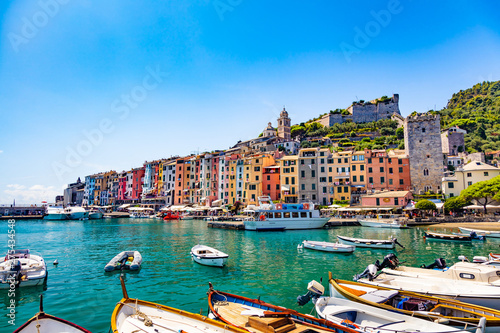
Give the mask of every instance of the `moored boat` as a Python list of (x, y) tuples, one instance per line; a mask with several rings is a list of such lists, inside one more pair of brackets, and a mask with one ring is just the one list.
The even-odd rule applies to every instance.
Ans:
[(15, 287), (29, 287), (43, 284), (46, 280), (47, 276), (47, 270), (45, 262), (41, 255), (33, 254), (27, 249), (20, 249), (18, 250), (11, 251), (6, 256), (4, 260), (0, 265), (0, 289), (9, 289), (11, 285), (15, 285)]
[(321, 217), (319, 210), (314, 209), (314, 204), (310, 203), (296, 204), (273, 204), (269, 197), (259, 197), (259, 207), (252, 211), (248, 212), (250, 216), (244, 220), (244, 226), (246, 230), (265, 231), (278, 231), (289, 230), (312, 229), (322, 228), (328, 221), (331, 217)]
[(375, 218), (360, 218), (357, 220), (362, 226), (367, 227), (383, 228), (400, 229), (408, 228), (406, 223), (407, 219), (401, 216), (396, 215), (392, 214), (377, 214)]
[(135, 299), (129, 298), (122, 278), (120, 278), (122, 284), (123, 298), (117, 304), (112, 314), (111, 321), (111, 331), (115, 333), (134, 333), (138, 332), (157, 333), (170, 333), (174, 332), (185, 333), (194, 333), (198, 332), (209, 333), (248, 333), (246, 330), (222, 323), (201, 315), (192, 313), (156, 303)]
[(347, 253), (351, 253), (355, 251), (355, 246), (342, 244), (340, 243), (325, 242), (317, 241), (312, 241), (304, 240), (300, 245), (299, 243), (299, 247), (302, 247), (314, 250), (329, 252)]
[(460, 231), (463, 233), (468, 233), (475, 232), (477, 235), (490, 237), (495, 238), (500, 238), (500, 231), (490, 231), (478, 229), (467, 228), (463, 227), (459, 227)]
[(66, 214), (68, 219), (73, 220), (80, 220), (87, 219), (89, 216), (89, 212), (87, 212), (84, 208), (77, 206), (73, 206), (63, 209)]
[(45, 220), (65, 220), (67, 219), (67, 215), (62, 207), (47, 207), (46, 214), (43, 218)]
[(448, 325), (462, 328), (466, 325), (479, 325), (481, 317), (485, 317), (486, 321), (486, 331), (498, 331), (500, 328), (500, 311), (472, 304), (465, 303), (454, 299), (443, 298), (400, 290), (393, 290), (386, 288), (366, 284), (357, 282), (334, 279), (329, 271), (329, 284), (331, 296), (343, 298), (360, 303), (379, 308), (408, 315), (430, 320), (434, 320), (438, 319), (442, 322), (448, 321)]
[(65, 320), (45, 313), (43, 309), (43, 297), (41, 294), (40, 299), (40, 305), (39, 312), (33, 317), (14, 331), (13, 333), (83, 333), (92, 333), (89, 331), (71, 322)]
[(307, 332), (309, 333), (356, 332), (350, 328), (321, 319), (286, 308), (267, 303), (259, 299), (253, 299), (228, 293), (213, 289), (211, 283), (208, 295), (208, 301), (211, 313), (218, 319), (226, 323), (243, 329), (247, 332), (258, 333), (292, 333)]
[(397, 244), (404, 248), (397, 240), (398, 239), (394, 238), (387, 240), (370, 239), (354, 238), (337, 235), (338, 240), (342, 243), (348, 245), (352, 245), (358, 247), (372, 248), (385, 249), (394, 249), (396, 244)]
[(479, 235), (474, 232), (466, 233), (458, 233), (454, 232), (451, 234), (458, 236), (468, 236), (470, 237), (472, 241), (477, 240), (482, 241), (486, 241), (486, 238), (488, 238), (484, 235)]
[(202, 245), (197, 245), (192, 248), (190, 253), (193, 260), (198, 263), (204, 265), (209, 266), (213, 266), (222, 267), (226, 265), (228, 258), (228, 254), (208, 246)]
[(470, 235), (460, 235), (448, 234), (438, 233), (427, 231), (425, 232), (424, 233), (424, 238), (427, 240), (451, 241), (465, 241), (470, 242), (472, 239)]
[(163, 220), (167, 221), (170, 220), (179, 220), (181, 216), (180, 216), (179, 212), (176, 212), (175, 214), (171, 211), (166, 211), (163, 216)]
[(108, 272), (110, 271), (117, 270), (127, 269), (132, 270), (136, 270), (140, 269), (142, 262), (142, 257), (139, 251), (122, 251), (113, 258), (108, 263), (105, 267), (104, 270)]

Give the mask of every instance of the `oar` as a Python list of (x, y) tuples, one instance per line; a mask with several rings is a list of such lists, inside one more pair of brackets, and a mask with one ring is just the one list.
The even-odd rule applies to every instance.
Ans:
[(394, 243), (398, 245), (403, 248), (406, 248), (398, 242), (396, 238), (393, 238)]

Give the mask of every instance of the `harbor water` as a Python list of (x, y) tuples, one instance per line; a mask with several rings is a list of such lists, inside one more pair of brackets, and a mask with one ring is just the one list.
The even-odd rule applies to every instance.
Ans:
[[(129, 297), (150, 301), (197, 313), (207, 314), (207, 285), (211, 281), (216, 289), (252, 298), (260, 298), (264, 301), (310, 313), (313, 307), (311, 303), (301, 308), (296, 305), (296, 296), (305, 293), (308, 281), (323, 279), (323, 286), (327, 286), (328, 271), (332, 272), (334, 277), (349, 280), (379, 258), (380, 262), (387, 253), (395, 252), (403, 265), (416, 266), (433, 263), (436, 258), (443, 258), (450, 264), (457, 261), (458, 255), (475, 256), (487, 256), (489, 252), (499, 253), (500, 239), (489, 239), (485, 242), (455, 243), (423, 240), (425, 227), (398, 230), (360, 227), (337, 227), (329, 229), (265, 232), (228, 230), (208, 228), (205, 221), (193, 220), (164, 222), (158, 219), (131, 219), (76, 221), (53, 221), (37, 220), (15, 221), (15, 247), (40, 253), (47, 262), (48, 276), (46, 286), (16, 289), (14, 297), (9, 297), (8, 290), (0, 290), (0, 332), (11, 332), (38, 312), (39, 295), (43, 294), (45, 312), (78, 324), (93, 332), (109, 332), (112, 310), (122, 296), (119, 278), (120, 272), (104, 273), (104, 267), (118, 252), (136, 250), (141, 252), (143, 259), (141, 271), (124, 273)], [(395, 236), (406, 249), (380, 250), (357, 248), (353, 254), (336, 254), (296, 248), (303, 240), (336, 241), (336, 235), (364, 238), (386, 239)], [(190, 248), (197, 244), (208, 245), (229, 254), (228, 266), (223, 268), (203, 266), (193, 262), (190, 257)], [(0, 238), (4, 255), (8, 249), (8, 226), (5, 220), (1, 225)], [(11, 299), (15, 299), (15, 326), (9, 324), (9, 308)], [(458, 232), (456, 228), (442, 232)], [(59, 263), (56, 267), (52, 263), (56, 258)]]

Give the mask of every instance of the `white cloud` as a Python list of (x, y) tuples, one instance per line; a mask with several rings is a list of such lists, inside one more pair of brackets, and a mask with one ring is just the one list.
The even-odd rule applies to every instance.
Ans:
[(10, 203), (14, 200), (19, 204), (38, 204), (44, 201), (51, 202), (55, 202), (55, 195), (62, 195), (63, 191), (55, 190), (53, 186), (34, 185), (27, 189), (26, 186), (18, 184), (10, 184), (5, 186), (8, 188), (3, 191), (2, 199), (3, 203)]
[(0, 153), (3, 153), (3, 150), (0, 150)]

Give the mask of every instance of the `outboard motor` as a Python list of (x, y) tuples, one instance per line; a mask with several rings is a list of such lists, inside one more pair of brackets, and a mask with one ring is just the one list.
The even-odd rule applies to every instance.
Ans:
[(10, 272), (11, 279), (13, 278), (15, 282), (16, 286), (20, 283), (22, 274), (21, 273), (21, 267), (22, 269), (21, 262), (18, 260), (12, 260), (10, 267)]
[(399, 264), (399, 260), (395, 254), (392, 253), (385, 256), (383, 261), (380, 265), (379, 259), (373, 264), (368, 265), (368, 267), (360, 274), (355, 275), (353, 278), (356, 282), (359, 279), (367, 277), (371, 282), (376, 278), (378, 271), (382, 270), (382, 269), (387, 267), (391, 269), (396, 268)]
[(312, 298), (314, 304), (318, 298), (324, 294), (324, 288), (321, 284), (314, 280), (313, 279), (310, 283), (309, 281), (308, 288), (307, 286), (308, 292), (304, 295), (299, 295), (297, 298), (297, 302), (299, 306), (303, 306), (308, 303)]
[(394, 253), (390, 253), (384, 257), (384, 259), (379, 269), (380, 270), (387, 267), (387, 268), (394, 269), (399, 265), (399, 260), (395, 254)]
[(424, 263), (421, 267), (421, 268), (430, 269), (436, 269), (434, 268), (441, 269), (445, 269), (446, 267), (446, 263), (444, 259), (442, 258), (438, 258), (434, 260), (436, 261), (435, 262), (427, 266), (424, 265)]
[(377, 275), (378, 271), (380, 266), (375, 263), (376, 264), (372, 264), (368, 265), (366, 269), (360, 274), (355, 275), (353, 278), (356, 281), (362, 278), (368, 277), (369, 281), (373, 281)]
[(404, 249), (405, 247), (401, 244), (398, 242), (397, 238), (394, 238), (392, 239), (394, 243), (398, 245)]

